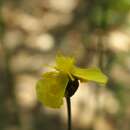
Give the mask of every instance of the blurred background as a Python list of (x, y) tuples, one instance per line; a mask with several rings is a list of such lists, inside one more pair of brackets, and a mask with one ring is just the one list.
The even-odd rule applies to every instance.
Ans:
[(0, 130), (66, 130), (67, 121), (66, 110), (66, 105), (65, 102), (61, 109), (50, 109), (43, 106), (37, 101), (35, 88), (36, 82), (40, 77), (41, 73), (47, 71), (45, 64), (51, 65), (55, 63), (55, 56), (59, 51), (64, 54), (76, 56), (78, 66), (85, 67), (89, 67), (98, 66), (109, 78), (108, 84), (104, 87), (93, 83), (81, 84), (78, 90), (72, 99), (72, 110), (73, 130), (130, 130), (130, 52), (130, 0), (0, 0)]

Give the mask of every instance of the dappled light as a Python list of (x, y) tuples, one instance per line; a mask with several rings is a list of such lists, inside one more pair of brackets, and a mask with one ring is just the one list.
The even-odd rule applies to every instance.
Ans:
[[(108, 76), (108, 82), (106, 85), (98, 84), (94, 82), (81, 83), (79, 88), (72, 98), (72, 116), (73, 130), (130, 130), (129, 120), (130, 122), (130, 105), (129, 101), (130, 97), (130, 28), (130, 0), (105, 0), (107, 1), (99, 0), (21, 0), (1, 0), (0, 3), (0, 130), (67, 130), (67, 112), (66, 103), (63, 104), (60, 109), (53, 109), (46, 107), (39, 102), (36, 96), (36, 83), (41, 77), (41, 75), (49, 70), (54, 71), (55, 59), (56, 55), (59, 53), (76, 58), (76, 65), (83, 68), (94, 67), (99, 67), (102, 71), (102, 72)], [(64, 64), (63, 69), (68, 65)]]

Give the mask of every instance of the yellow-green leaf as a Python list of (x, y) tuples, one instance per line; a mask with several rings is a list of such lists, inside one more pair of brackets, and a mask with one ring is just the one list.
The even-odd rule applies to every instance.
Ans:
[(62, 73), (54, 72), (48, 72), (44, 74), (42, 79), (37, 82), (37, 86), (36, 89), (38, 100), (42, 102), (45, 105), (49, 107), (55, 108), (59, 108), (63, 103), (63, 99), (65, 92), (66, 87), (69, 79), (68, 80), (68, 76)]
[(107, 80), (107, 76), (106, 76), (102, 73), (100, 69), (96, 68), (92, 68), (84, 69), (76, 67), (73, 69), (73, 70), (72, 74), (83, 81), (95, 81), (96, 82), (105, 84), (106, 83), (108, 79)]

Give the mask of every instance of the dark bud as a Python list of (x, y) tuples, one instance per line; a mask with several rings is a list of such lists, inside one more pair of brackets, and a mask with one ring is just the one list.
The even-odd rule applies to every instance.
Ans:
[(65, 95), (65, 97), (72, 97), (78, 88), (79, 84), (78, 79), (76, 79), (73, 81), (70, 79), (66, 88)]

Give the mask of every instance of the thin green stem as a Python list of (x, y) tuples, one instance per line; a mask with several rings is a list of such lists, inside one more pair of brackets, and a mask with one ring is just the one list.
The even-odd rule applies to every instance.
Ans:
[(72, 130), (71, 119), (71, 98), (70, 97), (66, 97), (67, 108), (68, 116), (68, 130)]

